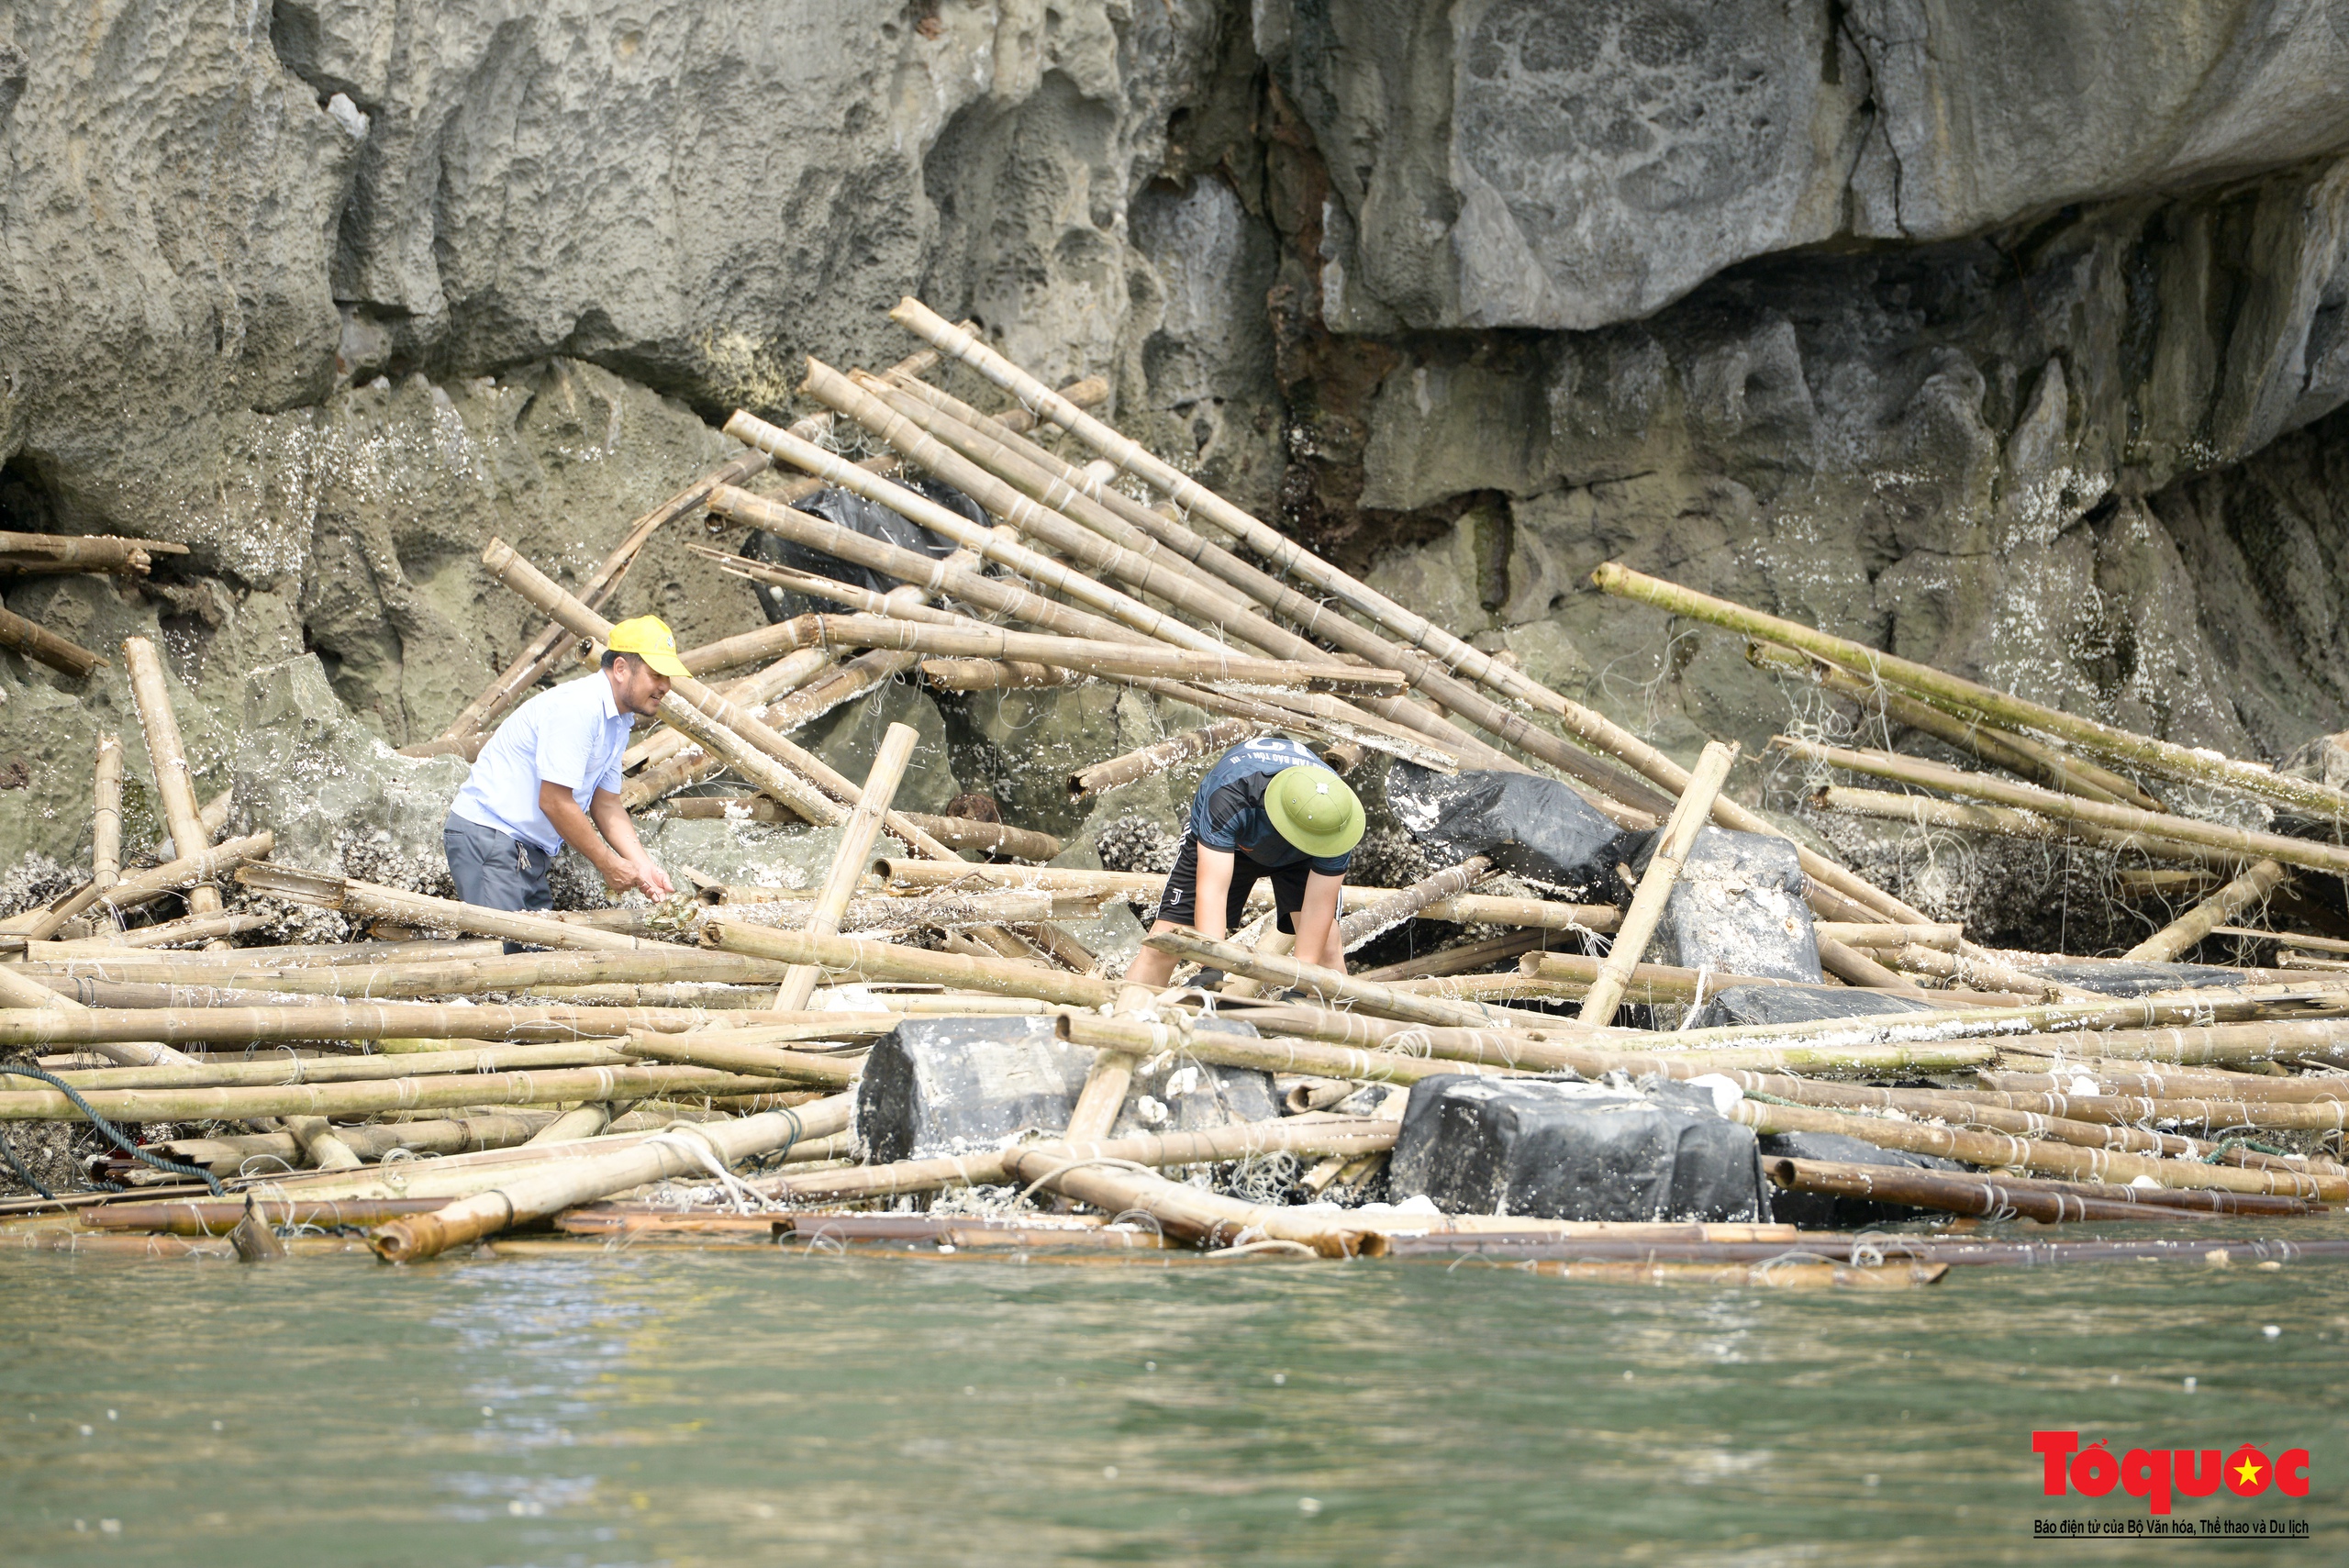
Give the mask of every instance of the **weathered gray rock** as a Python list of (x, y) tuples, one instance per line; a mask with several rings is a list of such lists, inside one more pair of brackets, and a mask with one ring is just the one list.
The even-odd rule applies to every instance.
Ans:
[(235, 760), (231, 823), (240, 833), (266, 828), (276, 836), (272, 861), (290, 866), (348, 874), (384, 884), (451, 896), (442, 840), (442, 823), (469, 771), (462, 758), (401, 758), (339, 700), (316, 656), (304, 656), (255, 671), (248, 680)]
[[(1700, 828), (1668, 896), (1648, 953), (1653, 962), (1715, 972), (1806, 982), (1822, 979), (1804, 876), (1794, 844), (1784, 839), (1707, 827)], [(1645, 871), (1653, 840), (1631, 864), (1635, 874)]]
[(1265, 1), (1254, 6), (1255, 39), (1324, 151), (1332, 202), (1325, 215), (1324, 313), (1339, 331), (1510, 327), (1587, 328), (1644, 317), (1734, 263), (1842, 236), (1944, 240), (2073, 203), (2191, 186), (2299, 161), (2349, 147), (2349, 14), (2331, 4), (2284, 17), (2245, 0), (2215, 0), (2168, 17), (2158, 49), (2133, 14), (2082, 0), (2010, 10), (1954, 12), (1908, 0), (1866, 0), (1843, 7), (1696, 8), (1670, 0), (1602, 0), (1563, 7), (1538, 0)]

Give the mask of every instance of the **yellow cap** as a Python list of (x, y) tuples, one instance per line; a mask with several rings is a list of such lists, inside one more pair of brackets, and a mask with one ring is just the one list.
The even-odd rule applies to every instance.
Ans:
[(649, 669), (674, 679), (691, 674), (678, 656), (674, 635), (665, 623), (656, 617), (642, 616), (616, 624), (607, 645), (609, 651), (628, 654), (640, 660)]

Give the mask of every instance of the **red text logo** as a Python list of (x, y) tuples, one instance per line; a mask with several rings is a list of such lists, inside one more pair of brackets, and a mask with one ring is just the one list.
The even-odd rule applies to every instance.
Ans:
[(2222, 1456), (2219, 1449), (2132, 1448), (2116, 1456), (2102, 1439), (2083, 1451), (2077, 1431), (2037, 1431), (2032, 1434), (2032, 1449), (2043, 1460), (2043, 1494), (2057, 1497), (2074, 1492), (2091, 1497), (2106, 1496), (2118, 1485), (2126, 1495), (2146, 1499), (2152, 1516), (2170, 1515), (2175, 1494), (2210, 1498), (2223, 1486), (2232, 1496), (2247, 1498), (2261, 1496), (2272, 1485), (2287, 1496), (2302, 1497), (2309, 1493), (2309, 1451), (2303, 1448), (2288, 1449), (2274, 1458), (2247, 1441)]

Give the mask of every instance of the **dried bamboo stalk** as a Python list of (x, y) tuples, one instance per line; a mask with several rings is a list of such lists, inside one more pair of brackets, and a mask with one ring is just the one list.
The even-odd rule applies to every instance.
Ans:
[[(179, 1044), (247, 1044), (332, 1040), (497, 1040), (619, 1038), (639, 1031), (682, 1031), (720, 1022), (735, 1026), (813, 1022), (818, 1038), (828, 1031), (853, 1032), (861, 1021), (853, 1015), (829, 1011), (791, 1016), (763, 1010), (718, 1012), (690, 1008), (381, 1003), (164, 1009), (83, 1009), (61, 998), (55, 1006), (0, 1010), (0, 1048), (75, 1048), (158, 1039)], [(0, 967), (0, 984), (16, 978)]]
[(1731, 1115), (1763, 1133), (1836, 1132), (1884, 1147), (1940, 1155), (1995, 1168), (2015, 1167), (2080, 1180), (2128, 1183), (2142, 1175), (2162, 1185), (2304, 1196), (2332, 1204), (2349, 1199), (2349, 1178), (2212, 1165), (2027, 1140), (2005, 1134), (1965, 1130), (1808, 1107), (1765, 1105), (1747, 1100), (1731, 1106)]
[(1610, 594), (1640, 600), (1672, 613), (1798, 650), (1964, 711), (1978, 713), (1998, 724), (2048, 735), (2103, 757), (2167, 778), (2230, 789), (2277, 801), (2332, 820), (2349, 821), (2349, 794), (2319, 782), (2280, 775), (2266, 766), (2223, 758), (2062, 712), (1843, 639), (1636, 573), (1611, 562), (1593, 573), (1593, 584)]
[(863, 1059), (792, 1051), (770, 1044), (706, 1040), (704, 1030), (682, 1034), (633, 1036), (624, 1048), (628, 1055), (727, 1072), (842, 1088), (855, 1082), (861, 1072)]
[(1775, 1157), (1764, 1160), (1765, 1173), (1781, 1189), (1998, 1218), (2019, 1218), (2043, 1222), (2106, 1222), (2137, 1219), (2173, 1219), (2188, 1210), (2077, 1195), (2010, 1178), (1884, 1165), (1862, 1165)]
[[(1622, 982), (1622, 998), (1648, 1003), (1693, 1001), (1734, 986), (1782, 986), (1799, 983), (1784, 979), (1643, 962), (1628, 969)], [(1542, 983), (1542, 994), (1562, 996), (1586, 995), (1604, 970), (1607, 959), (1576, 953), (1541, 951), (1523, 953), (1519, 962), (1519, 975)]]
[(0, 606), (0, 647), (10, 648), (73, 679), (83, 678), (95, 669), (108, 666), (108, 660)]
[(664, 1178), (732, 1165), (748, 1157), (786, 1148), (803, 1134), (803, 1119), (787, 1112), (774, 1112), (730, 1122), (673, 1129), (626, 1150), (545, 1170), (525, 1171), (507, 1179), (497, 1189), (456, 1202), (433, 1213), (394, 1219), (373, 1234), (372, 1244), (386, 1262), (404, 1262), (430, 1258), (450, 1248), (561, 1210)]
[[(233, 787), (219, 791), (213, 798), (203, 803), (198, 813), (199, 821), (206, 844), (215, 841), (226, 824), (233, 803)], [(159, 862), (175, 858), (177, 851), (174, 840), (167, 834), (156, 841), (153, 854)]]
[[(1380, 1121), (1298, 1116), (1275, 1122), (1241, 1124), (1191, 1132), (1063, 1144), (1080, 1158), (1182, 1164), (1217, 1162), (1279, 1151), (1308, 1153), (1360, 1153), (1391, 1147), (1396, 1125)], [(768, 1196), (809, 1201), (888, 1196), (969, 1184), (999, 1184), (1010, 1180), (1001, 1151), (985, 1151), (963, 1155), (751, 1180), (746, 1184)]]
[(1713, 803), (1740, 751), (1736, 743), (1710, 742), (1704, 749), (1689, 783), (1664, 825), (1607, 959), (1601, 963), (1585, 996), (1579, 1017), (1587, 1026), (1610, 1023), (1631, 973), (1661, 922), (1666, 902), (1699, 830), (1709, 821)]
[(272, 1087), (290, 1084), (362, 1083), (442, 1074), (628, 1064), (629, 1059), (608, 1042), (583, 1040), (531, 1044), (484, 1044), (470, 1048), (379, 1054), (296, 1057), (275, 1055), (194, 1060), (187, 1066), (158, 1065), (63, 1071), (55, 1074), (79, 1090)]
[(1243, 719), (1225, 719), (1201, 728), (1176, 735), (1116, 758), (1088, 767), (1070, 776), (1071, 797), (1082, 798), (1160, 772), (1187, 759), (1223, 750), (1264, 732), (1265, 726)]
[(790, 963), (812, 964), (829, 972), (866, 980), (933, 983), (999, 995), (1028, 996), (1095, 1007), (1114, 999), (1116, 984), (1032, 963), (920, 951), (855, 938), (774, 930), (730, 920), (713, 919), (703, 925), (702, 940), (707, 946)]
[(539, 990), (551, 985), (667, 984), (675, 982), (772, 985), (780, 977), (775, 968), (758, 961), (684, 946), (640, 940), (633, 949), (559, 951), (465, 959), (394, 962), (378, 964), (279, 965), (276, 948), (249, 948), (239, 954), (250, 967), (184, 962), (208, 954), (127, 952), (94, 944), (52, 961), (28, 964), (28, 973), (133, 981), (206, 984), (328, 996), (383, 1000)]
[(128, 950), (166, 947), (175, 943), (206, 941), (239, 935), (267, 928), (272, 922), (265, 917), (237, 912), (206, 916), (187, 916), (146, 926), (125, 929), (107, 928), (100, 937), (50, 944), (68, 954), (119, 952)]
[(63, 572), (148, 575), (155, 555), (184, 555), (190, 552), (187, 545), (159, 540), (109, 536), (70, 536), (0, 531), (0, 572), (32, 573)]
[(221, 843), (203, 851), (170, 862), (121, 880), (106, 888), (87, 884), (26, 928), (30, 941), (43, 941), (71, 919), (97, 904), (119, 911), (159, 894), (187, 886), (269, 854), (273, 847), (273, 836), (266, 831)]
[(1475, 1027), (1516, 1022), (1523, 1026), (1557, 1024), (1560, 1020), (1461, 1001), (1419, 995), (1393, 986), (1358, 981), (1334, 971), (1178, 930), (1151, 934), (1143, 944), (1231, 974), (1246, 975), (1265, 984), (1294, 989), (1327, 1006), (1345, 1006), (1381, 1016), (1430, 1025)]
[(1898, 1088), (1863, 1087), (1768, 1073), (1734, 1074), (1742, 1087), (1793, 1103), (1832, 1108), (1887, 1108), (1910, 1116), (2084, 1147), (2200, 1159), (2215, 1151), (2210, 1144), (2200, 1140), (2134, 1126), (2111, 1125), (1988, 1104), (1966, 1095)]
[[(1594, 1077), (1610, 1071), (1685, 1078), (1713, 1072), (1762, 1071), (1892, 1073), (1951, 1071), (1981, 1066), (1994, 1059), (1996, 1048), (1985, 1041), (1883, 1043), (1759, 1042), (1657, 1051), (1640, 1050), (1640, 1042), (1690, 1038), (1687, 1032), (1663, 1038), (1647, 1030), (1597, 1030), (1604, 1044), (1570, 1043), (1546, 1032), (1412, 1026), (1350, 1012), (1289, 1006), (1251, 1007), (1244, 1016), (1268, 1034), (1295, 1035), (1346, 1045), (1387, 1046), (1403, 1052), (1542, 1072), (1566, 1070)], [(1748, 1025), (1746, 1037), (1762, 1037), (1766, 1030)], [(1577, 1041), (1586, 1036), (1568, 1030)], [(1702, 1031), (1709, 1037), (1729, 1031)]]
[(2133, 1129), (2149, 1119), (2164, 1125), (2199, 1125), (2213, 1129), (2338, 1130), (2349, 1126), (2349, 1095), (2337, 1086), (2333, 1096), (2291, 1099), (2109, 1095), (2011, 1092), (1983, 1095), (2011, 1114), (2027, 1114)]
[(2176, 960), (2243, 909), (2260, 905), (2286, 880), (2288, 874), (2278, 862), (2270, 858), (2255, 863), (2179, 917), (2132, 948), (2124, 955), (2127, 959), (2163, 962)]
[(1494, 872), (1491, 857), (1476, 854), (1457, 864), (1437, 872), (1403, 889), (1342, 917), (1339, 927), (1343, 951), (1352, 951), (1423, 913), (1430, 906), (1458, 895)]
[(1089, 678), (1082, 671), (1040, 664), (990, 660), (955, 659), (923, 659), (918, 666), (924, 683), (945, 691), (963, 692), (1053, 688), (1082, 684)]
[(1981, 773), (1966, 772), (1894, 754), (1829, 747), (1780, 736), (1771, 744), (1800, 757), (1852, 771), (1995, 802), (2050, 817), (2084, 822), (2110, 829), (2152, 835), (2229, 851), (2244, 860), (2272, 859), (2284, 863), (2340, 873), (2349, 873), (2349, 849), (2167, 814), (2099, 803)]
[(2192, 861), (2232, 872), (2242, 864), (2243, 857), (2227, 851), (2148, 833), (2128, 832), (1998, 806), (1968, 805), (1930, 796), (1833, 785), (1814, 790), (1809, 798), (1814, 808), (1904, 822), (1919, 828), (1940, 828), (2046, 841), (2071, 840), (2119, 852), (2134, 852), (2158, 859)]
[(1386, 691), (1401, 687), (1403, 678), (1392, 672), (1336, 663), (1313, 664), (1242, 658), (1228, 654), (1011, 632), (966, 622), (968, 629), (896, 618), (864, 616), (808, 616), (785, 624), (807, 647), (887, 648), (952, 658), (977, 658), (1059, 665), (1095, 675), (1151, 676), (1193, 682), (1229, 682), (1264, 686), (1303, 686), (1342, 691)]
[(1374, 969), (1353, 972), (1355, 978), (1376, 982), (1395, 982), (1416, 978), (1430, 978), (1487, 970), (1491, 965), (1520, 958), (1523, 953), (1541, 948), (1545, 935), (1535, 930), (1520, 930), (1416, 955), (1405, 961)]
[[(212, 841), (206, 830), (164, 673), (150, 640), (134, 636), (122, 642), (134, 705), (139, 717), (166, 828), (180, 856), (201, 853)], [(201, 916), (219, 913), (223, 906), (217, 890), (200, 881), (188, 890), (188, 913)]]
[[(840, 844), (801, 929), (811, 934), (836, 934), (841, 917), (863, 875), (865, 862), (920, 737), (911, 726), (892, 723), (884, 735), (857, 805), (842, 827)], [(796, 964), (787, 970), (773, 1005), (783, 1011), (806, 1008), (821, 973), (812, 965)]]
[[(83, 1095), (98, 1113), (118, 1122), (213, 1120), (289, 1115), (362, 1116), (395, 1110), (463, 1107), (483, 1105), (525, 1105), (640, 1097), (654, 1094), (751, 1094), (772, 1089), (777, 1081), (689, 1067), (633, 1065), (487, 1073), (439, 1074), (429, 1077), (339, 1084), (214, 1088), (93, 1091)], [(0, 1121), (75, 1120), (82, 1115), (61, 1092), (47, 1090), (0, 1092)]]
[(1894, 923), (1849, 923), (1820, 921), (1814, 924), (1816, 937), (1841, 941), (1858, 949), (1920, 947), (1953, 951), (1963, 938), (1963, 927), (1955, 922), (1908, 925)]
[(314, 1169), (329, 1171), (356, 1169), (363, 1163), (359, 1155), (334, 1132), (324, 1117), (295, 1115), (284, 1118), (282, 1124), (285, 1131), (295, 1139), (301, 1151), (306, 1164)]
[(92, 887), (103, 891), (120, 881), (123, 755), (118, 736), (109, 730), (98, 736), (94, 787), (93, 856)]
[(387, 920), (429, 929), (500, 937), (506, 940), (561, 949), (632, 951), (674, 945), (531, 913), (498, 910), (373, 884), (357, 879), (272, 865), (249, 865), (239, 871), (239, 882), (269, 896), (341, 912), (359, 920)]

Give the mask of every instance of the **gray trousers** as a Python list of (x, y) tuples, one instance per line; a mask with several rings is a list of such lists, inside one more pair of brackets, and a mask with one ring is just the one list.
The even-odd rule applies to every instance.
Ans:
[[(504, 911), (544, 911), (552, 908), (549, 872), (551, 854), (498, 830), (473, 823), (452, 814), (444, 820), (444, 851), (462, 902)], [(508, 953), (524, 951), (522, 945), (509, 942), (505, 945)]]

